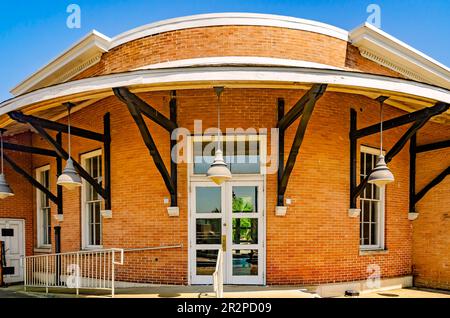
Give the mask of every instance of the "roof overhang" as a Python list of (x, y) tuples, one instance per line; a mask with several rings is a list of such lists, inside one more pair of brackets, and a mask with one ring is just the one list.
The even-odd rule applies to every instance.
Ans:
[(450, 69), (437, 61), (381, 30), (368, 23), (366, 23), (349, 33), (349, 41), (358, 48), (363, 56), (397, 72), (411, 79), (418, 81), (430, 83), (450, 89)]
[[(439, 101), (450, 104), (450, 91), (439, 87), (404, 79), (340, 70), (297, 67), (213, 66), (215, 67), (187, 67), (145, 70), (141, 70), (102, 76), (64, 83), (41, 89), (7, 100), (0, 104), (0, 126), (5, 126), (11, 121), (4, 115), (13, 110), (38, 111), (59, 107), (65, 102), (73, 102), (78, 103), (98, 100), (113, 95), (112, 88), (124, 86), (130, 88), (133, 92), (209, 88), (219, 84), (232, 88), (268, 88), (305, 89), (316, 83), (323, 84), (328, 84), (328, 91), (358, 94), (374, 98), (384, 94), (391, 97), (387, 103), (407, 111), (412, 111), (430, 106)], [(449, 113), (440, 116), (440, 121), (450, 123)]]
[(94, 65), (99, 62), (103, 53), (108, 51), (111, 39), (100, 33), (94, 30), (87, 35), (60, 55), (45, 66), (20, 83), (11, 90), (11, 94), (20, 95), (36, 89), (49, 86), (67, 81), (71, 79), (84, 70)]

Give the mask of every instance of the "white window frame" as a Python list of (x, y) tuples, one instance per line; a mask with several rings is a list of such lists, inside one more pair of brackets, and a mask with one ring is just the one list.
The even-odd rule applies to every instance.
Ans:
[[(37, 248), (47, 249), (51, 249), (52, 244), (44, 244), (43, 242), (42, 223), (43, 221), (41, 213), (41, 190), (37, 189), (36, 190), (36, 226), (37, 244)], [(49, 171), (49, 186), (51, 183), (50, 165), (46, 165), (35, 169), (35, 175), (38, 182), (42, 184), (41, 174), (46, 171)], [(49, 223), (51, 226), (51, 218), (49, 218)]]
[[(91, 185), (84, 179), (82, 179), (81, 196), (81, 207), (82, 241), (82, 249), (102, 249), (104, 244), (97, 245), (93, 245), (89, 244), (89, 226), (88, 222), (89, 218), (87, 214), (88, 212), (86, 208), (86, 187)], [(102, 149), (98, 149), (81, 155), (81, 164), (84, 169), (88, 168), (86, 164), (87, 160), (97, 156), (101, 156), (102, 162), (102, 179), (103, 177), (103, 170), (104, 166), (103, 161), (103, 153)], [(101, 226), (100, 233), (102, 237), (101, 241), (103, 242), (103, 221), (102, 216), (100, 216)]]
[[(385, 206), (386, 202), (385, 193), (385, 187), (379, 188), (380, 194), (380, 209), (378, 214), (377, 227), (377, 237), (376, 237), (378, 244), (366, 245), (360, 245), (360, 250), (364, 251), (379, 250), (385, 250)], [(365, 153), (377, 156), (378, 157), (380, 153), (380, 150), (376, 148), (360, 145), (360, 154)], [(359, 240), (361, 243), (361, 222), (360, 220), (359, 235)], [(364, 164), (360, 161), (359, 171), (358, 175), (361, 176), (361, 165)], [(363, 213), (361, 203), (361, 198), (358, 198), (361, 210), (361, 214)], [(385, 153), (383, 150), (383, 154)]]
[[(260, 170), (259, 173), (253, 174), (233, 174), (233, 178), (241, 179), (245, 179), (249, 177), (253, 178), (258, 175), (262, 180), (266, 173), (267, 168), (265, 161), (267, 158), (267, 135), (263, 134), (244, 134), (240, 135), (221, 135), (219, 140), (223, 143), (231, 141), (243, 141), (241, 140), (255, 141), (259, 143)], [(193, 136), (188, 136), (187, 141), (187, 147), (188, 169), (189, 176), (191, 180), (209, 180), (206, 176), (206, 174), (194, 174), (194, 150), (193, 148), (194, 142), (215, 141), (217, 142), (217, 135), (201, 135), (197, 136), (195, 135)]]

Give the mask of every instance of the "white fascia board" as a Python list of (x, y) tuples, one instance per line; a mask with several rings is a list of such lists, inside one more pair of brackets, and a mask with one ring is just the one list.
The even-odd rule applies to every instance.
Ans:
[(307, 31), (322, 34), (336, 38), (344, 41), (348, 41), (348, 32), (344, 30), (327, 24), (309, 20), (278, 15), (247, 13), (214, 13), (210, 14), (203, 14), (169, 19), (145, 25), (120, 34), (112, 39), (111, 49), (115, 47), (134, 40), (160, 33), (191, 28), (234, 25), (255, 26), (268, 26), (284, 28)]
[(135, 70), (141, 70), (164, 69), (169, 68), (192, 67), (223, 66), (261, 66), (284, 67), (295, 67), (312, 68), (325, 69), (344, 70), (344, 69), (325, 64), (299, 60), (254, 56), (223, 56), (219, 57), (208, 57), (185, 59), (159, 63), (151, 64), (134, 69)]
[(47, 79), (57, 72), (78, 59), (87, 60), (96, 54), (107, 52), (109, 49), (111, 40), (110, 38), (95, 30), (93, 30), (84, 37), (46, 65), (13, 88), (11, 89), (11, 93), (15, 95), (19, 95), (29, 91), (30, 90), (41, 82)]
[(307, 68), (244, 67), (202, 67), (180, 68), (156, 70), (145, 70), (114, 74), (79, 80), (60, 84), (50, 87), (44, 88), (10, 99), (0, 104), (0, 116), (14, 110), (18, 110), (29, 105), (62, 97), (101, 91), (110, 90), (114, 87), (119, 87), (123, 86), (130, 87), (141, 85), (171, 85), (179, 83), (229, 82), (268, 82), (272, 83), (276, 82), (290, 84), (296, 83), (317, 84), (326, 84), (366, 89), (373, 89), (387, 92), (406, 94), (415, 97), (450, 103), (450, 91), (443, 88), (413, 81), (377, 75), (337, 70), (323, 70)]
[(349, 38), (350, 42), (361, 50), (365, 50), (376, 55), (380, 58), (389, 62), (395, 65), (400, 69), (405, 69), (415, 74), (433, 84), (445, 87), (450, 89), (450, 68), (437, 61), (416, 49), (399, 40), (385, 32), (368, 23), (367, 22), (349, 33)]

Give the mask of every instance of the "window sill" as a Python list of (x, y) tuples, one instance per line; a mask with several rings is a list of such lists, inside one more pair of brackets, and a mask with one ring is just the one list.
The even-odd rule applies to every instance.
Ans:
[(39, 248), (34, 248), (34, 252), (37, 253), (47, 253), (47, 254), (52, 252), (52, 251), (51, 247), (37, 247)]
[(378, 255), (384, 255), (389, 254), (389, 251), (384, 249), (369, 249), (365, 250), (360, 250), (359, 252), (359, 256), (363, 256)]

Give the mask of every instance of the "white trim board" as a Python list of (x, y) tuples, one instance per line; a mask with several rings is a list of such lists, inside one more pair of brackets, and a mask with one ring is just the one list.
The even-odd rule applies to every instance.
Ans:
[(95, 98), (95, 93), (102, 93), (106, 96), (113, 95), (112, 88), (123, 86), (129, 87), (158, 85), (158, 90), (164, 90), (164, 86), (171, 86), (180, 85), (180, 90), (184, 84), (205, 84), (213, 86), (219, 82), (250, 83), (275, 83), (280, 86), (285, 85), (295, 85), (300, 83), (311, 84), (317, 83), (338, 86), (352, 87), (356, 89), (365, 89), (378, 90), (387, 94), (392, 93), (407, 94), (414, 98), (421, 98), (450, 103), (450, 90), (418, 82), (385, 76), (338, 70), (328, 70), (305, 68), (248, 67), (191, 67), (189, 68), (179, 68), (156, 70), (142, 70), (108, 75), (74, 81), (40, 89), (5, 101), (0, 104), (0, 115), (34, 104), (60, 98), (66, 98), (66, 101), (73, 101), (77, 95), (94, 95), (83, 99)]
[(207, 57), (187, 59), (151, 64), (134, 69), (132, 70), (140, 70), (163, 69), (171, 68), (190, 67), (224, 66), (241, 66), (245, 65), (250, 66), (262, 66), (285, 67), (300, 67), (309, 68), (326, 69), (343, 70), (345, 69), (325, 64), (299, 60), (276, 58), (253, 56), (221, 56), (219, 57)]

